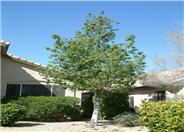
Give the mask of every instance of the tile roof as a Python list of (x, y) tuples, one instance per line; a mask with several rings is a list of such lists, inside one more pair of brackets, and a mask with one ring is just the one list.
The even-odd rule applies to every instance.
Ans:
[(9, 45), (10, 45), (10, 42), (4, 41), (5, 40), (0, 40), (0, 45), (1, 55), (5, 55), (9, 57), (14, 60), (27, 64), (35, 66), (47, 67), (44, 65), (42, 65), (40, 64), (26, 59), (12, 55), (7, 53)]
[(46, 66), (32, 61), (19, 57), (9, 54), (6, 54), (6, 55), (14, 60), (19, 61), (23, 63), (33, 65), (33, 66), (37, 66), (46, 67)]

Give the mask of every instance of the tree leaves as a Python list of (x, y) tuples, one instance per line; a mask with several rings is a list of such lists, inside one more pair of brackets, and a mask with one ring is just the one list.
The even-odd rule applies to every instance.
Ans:
[(145, 56), (134, 46), (135, 35), (130, 35), (124, 40), (128, 42), (124, 44), (120, 43), (121, 44), (114, 43), (115, 33), (118, 29), (112, 27), (112, 23), (116, 23), (109, 18), (103, 16), (104, 12), (102, 11), (100, 15), (94, 16), (90, 13), (88, 15), (83, 27), (81, 31), (77, 31), (74, 38), (66, 39), (62, 38), (58, 35), (54, 34), (52, 38), (56, 40), (54, 44), (53, 48), (46, 48), (51, 51), (50, 58), (51, 60), (48, 66), (44, 69), (42, 74), (45, 78), (65, 87), (75, 90), (85, 90), (94, 92), (105, 91), (120, 91), (123, 89), (133, 88), (132, 87), (135, 82), (136, 78), (140, 76), (143, 72), (145, 64), (143, 60), (144, 60)]

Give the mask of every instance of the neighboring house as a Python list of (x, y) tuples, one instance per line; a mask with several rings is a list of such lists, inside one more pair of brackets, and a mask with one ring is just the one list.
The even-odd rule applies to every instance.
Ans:
[(139, 107), (142, 102), (151, 100), (154, 101), (170, 101), (183, 100), (184, 102), (184, 68), (175, 68), (177, 69), (173, 69), (159, 72), (155, 72), (147, 75), (147, 76), (144, 80), (135, 82), (135, 89), (129, 92), (130, 106), (133, 108)]
[(44, 80), (42, 76), (39, 73), (37, 67), (40, 66), (44, 66), (37, 63), (18, 57), (13, 55), (7, 54), (8, 48), (10, 44), (11, 43), (7, 42), (1, 40), (0, 43), (1, 53), (1, 57), (0, 61), (1, 65), (1, 92), (1, 96), (26, 96), (30, 95), (35, 96), (75, 96), (81, 98), (81, 92), (73, 92), (67, 89), (66, 90), (58, 86), (59, 85), (51, 84), (47, 85), (46, 80)]

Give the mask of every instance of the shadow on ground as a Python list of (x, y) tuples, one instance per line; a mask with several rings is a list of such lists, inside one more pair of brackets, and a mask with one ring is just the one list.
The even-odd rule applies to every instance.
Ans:
[(29, 123), (31, 122), (27, 123), (28, 122), (24, 123), (18, 122), (20, 123), (16, 123), (11, 126), (12, 127), (31, 127), (33, 126), (44, 125), (40, 123)]
[[(101, 127), (111, 125), (115, 125), (118, 124), (113, 121), (112, 121), (108, 120), (110, 121), (103, 120), (99, 120), (98, 123), (97, 127), (98, 126), (103, 126)], [(89, 124), (90, 124), (90, 121), (85, 122)]]

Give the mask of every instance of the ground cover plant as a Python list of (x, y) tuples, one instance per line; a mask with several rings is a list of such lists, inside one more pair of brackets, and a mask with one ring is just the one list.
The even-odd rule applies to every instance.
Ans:
[(130, 127), (136, 126), (140, 126), (141, 125), (139, 121), (139, 114), (130, 112), (124, 112), (121, 114), (117, 115), (114, 117), (113, 118), (114, 121), (122, 126), (132, 126)]

